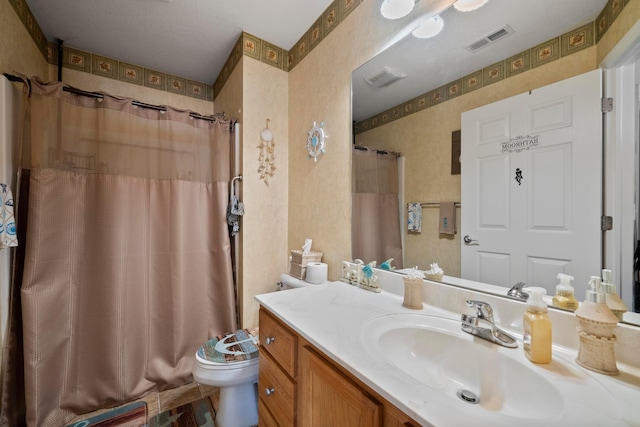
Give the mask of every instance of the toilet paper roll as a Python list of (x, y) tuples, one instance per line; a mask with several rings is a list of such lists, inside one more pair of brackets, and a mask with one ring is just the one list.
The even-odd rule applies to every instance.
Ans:
[(312, 262), (307, 264), (306, 276), (305, 280), (309, 283), (314, 284), (321, 284), (327, 282), (328, 272), (328, 267), (326, 263), (316, 262)]

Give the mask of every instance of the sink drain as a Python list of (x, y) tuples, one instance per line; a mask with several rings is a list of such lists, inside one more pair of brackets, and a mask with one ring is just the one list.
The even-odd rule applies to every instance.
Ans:
[(462, 400), (468, 403), (477, 404), (480, 402), (480, 399), (472, 392), (468, 390), (460, 390), (457, 392), (457, 396)]

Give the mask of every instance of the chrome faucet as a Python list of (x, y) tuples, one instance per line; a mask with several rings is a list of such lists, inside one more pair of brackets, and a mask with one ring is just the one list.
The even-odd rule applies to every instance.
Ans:
[(527, 300), (528, 296), (529, 297), (528, 293), (524, 292), (522, 289), (526, 286), (524, 282), (518, 282), (512, 286), (507, 293), (508, 296), (518, 299), (523, 300)]
[[(475, 315), (461, 314), (461, 329), (465, 332), (503, 346), (511, 348), (517, 347), (517, 342), (515, 338), (495, 325), (492, 307), (486, 302), (474, 300), (467, 300), (466, 302), (469, 307), (473, 309)], [(482, 322), (486, 326), (479, 326)]]

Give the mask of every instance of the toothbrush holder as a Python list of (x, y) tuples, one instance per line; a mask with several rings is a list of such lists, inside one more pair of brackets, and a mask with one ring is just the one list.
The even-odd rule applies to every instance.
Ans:
[(419, 278), (403, 277), (404, 285), (404, 297), (403, 306), (410, 309), (414, 309), (418, 310), (423, 308), (422, 297), (423, 279)]

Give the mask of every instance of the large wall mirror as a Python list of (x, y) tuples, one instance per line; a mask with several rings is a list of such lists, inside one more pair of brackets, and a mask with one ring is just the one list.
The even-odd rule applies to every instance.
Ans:
[[(399, 156), (398, 219), (391, 221), (382, 213), (376, 227), (399, 227), (399, 243), (368, 241), (362, 247), (390, 247), (389, 253), (397, 254), (396, 244), (402, 245), (401, 257), (394, 256), (396, 269), (417, 266), (425, 271), (435, 262), (444, 270), (445, 277), (462, 278), (461, 257), (464, 233), (460, 228), (465, 209), (461, 196), (461, 176), (456, 170), (455, 132), (461, 129), (462, 113), (593, 70), (597, 61), (596, 46), (604, 30), (596, 25), (606, 16), (610, 26), (621, 10), (609, 10), (613, 3), (606, 0), (536, 1), (492, 0), (473, 12), (461, 12), (452, 7), (437, 12), (445, 25), (440, 33), (430, 38), (417, 38), (410, 32), (423, 17), (406, 16), (407, 29), (399, 34), (395, 43), (352, 73), (354, 137), (354, 152), (370, 150)], [(440, 205), (453, 202), (457, 233), (442, 233)], [(421, 203), (421, 225), (410, 232), (407, 221), (409, 203)], [(587, 283), (581, 278), (599, 274), (600, 264), (587, 272), (574, 272), (582, 280), (574, 284), (577, 299), (583, 300)], [(616, 280), (632, 311), (633, 279), (627, 277)], [(353, 237), (363, 221), (354, 204)], [(490, 283), (498, 294), (505, 295), (510, 283)], [(629, 313), (623, 321), (640, 325), (634, 313)], [(554, 291), (557, 281), (544, 284), (550, 294)], [(383, 262), (384, 254), (362, 260)], [(358, 182), (370, 179), (354, 176), (354, 194)], [(621, 255), (608, 250), (607, 260)], [(630, 172), (637, 189), (637, 172)], [(370, 170), (364, 176), (380, 176)], [(637, 158), (631, 169), (637, 169)]]

